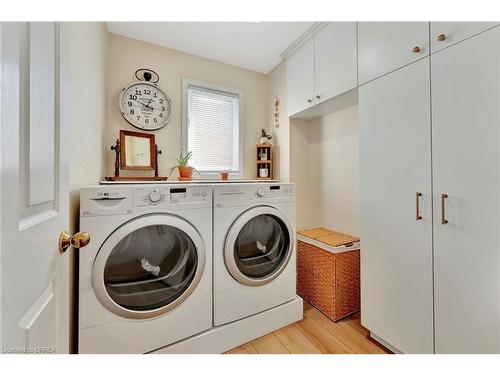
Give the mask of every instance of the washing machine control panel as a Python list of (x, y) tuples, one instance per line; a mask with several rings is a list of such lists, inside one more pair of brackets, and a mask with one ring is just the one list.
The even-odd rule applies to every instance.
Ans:
[(162, 208), (177, 204), (184, 204), (204, 202), (208, 201), (209, 197), (208, 189), (204, 187), (197, 187), (193, 186), (187, 187), (157, 187), (143, 187), (135, 189), (135, 201), (134, 208), (138, 209), (153, 208)]

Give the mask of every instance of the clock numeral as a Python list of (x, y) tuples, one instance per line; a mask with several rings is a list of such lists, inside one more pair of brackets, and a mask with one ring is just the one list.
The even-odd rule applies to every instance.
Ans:
[(127, 101), (129, 102), (127, 103), (130, 108), (132, 106), (132, 102), (131, 101)]
[(164, 116), (163, 115), (161, 112), (159, 115), (160, 118)]
[(151, 95), (151, 90), (145, 89), (144, 88), (143, 93), (146, 95)]
[(163, 104), (164, 100), (163, 99), (159, 99), (159, 103), (162, 104)]
[(130, 94), (129, 97), (130, 100), (136, 100), (137, 99), (137, 95)]
[(145, 124), (149, 124), (149, 119), (145, 119)]
[(136, 88), (135, 93), (137, 95), (142, 95), (140, 90), (137, 90)]
[(135, 109), (130, 109), (130, 112), (128, 112), (132, 115), (135, 113), (134, 110)]
[(165, 111), (165, 107), (163, 105), (161, 108), (162, 111)]
[(137, 117), (137, 121), (141, 120), (140, 119), (140, 116), (135, 116)]
[(157, 93), (155, 93), (157, 92), (153, 93), (153, 97), (156, 98), (157, 98)]
[(154, 123), (157, 123), (157, 119), (156, 116), (153, 120)]

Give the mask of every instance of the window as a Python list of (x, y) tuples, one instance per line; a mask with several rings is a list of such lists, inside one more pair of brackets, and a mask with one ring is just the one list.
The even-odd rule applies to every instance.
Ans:
[(183, 151), (192, 151), (193, 156), (190, 163), (202, 176), (209, 177), (222, 171), (229, 171), (232, 175), (241, 176), (242, 172), (241, 164), (241, 140), (240, 136), (242, 91), (226, 88), (191, 80), (184, 80), (183, 87)]

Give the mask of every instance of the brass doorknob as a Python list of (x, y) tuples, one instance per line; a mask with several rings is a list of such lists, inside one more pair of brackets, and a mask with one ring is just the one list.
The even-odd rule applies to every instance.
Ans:
[(440, 34), (437, 36), (437, 40), (440, 41), (444, 41), (446, 39), (446, 35), (444, 34)]
[(415, 46), (412, 50), (413, 53), (419, 53), (421, 50), (422, 49), (418, 46)]
[(90, 241), (90, 235), (86, 232), (79, 232), (71, 236), (66, 232), (64, 231), (60, 233), (58, 244), (60, 253), (64, 253), (69, 246), (71, 245), (76, 248), (85, 247)]

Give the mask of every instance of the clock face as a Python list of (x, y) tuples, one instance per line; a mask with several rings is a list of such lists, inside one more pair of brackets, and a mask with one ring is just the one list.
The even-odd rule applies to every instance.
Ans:
[(156, 130), (161, 128), (169, 122), (171, 114), (171, 101), (165, 93), (154, 84), (147, 82), (137, 82), (126, 87), (121, 94), (120, 103), (121, 112), (124, 118), (132, 125), (143, 130)]

